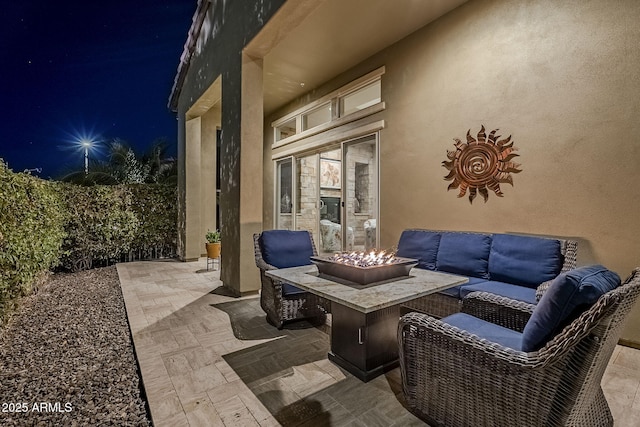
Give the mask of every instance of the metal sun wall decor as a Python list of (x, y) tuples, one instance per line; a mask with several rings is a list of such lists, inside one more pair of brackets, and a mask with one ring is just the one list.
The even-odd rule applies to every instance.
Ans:
[(478, 193), (487, 201), (489, 196), (488, 189), (492, 190), (498, 197), (504, 197), (500, 187), (501, 182), (513, 185), (511, 173), (519, 173), (521, 165), (510, 160), (519, 155), (514, 153), (517, 149), (511, 140), (511, 136), (500, 140), (501, 135), (496, 135), (497, 129), (492, 130), (487, 138), (483, 124), (476, 140), (471, 136), (469, 128), (466, 137), (468, 142), (462, 143), (459, 138), (454, 138), (456, 150), (451, 151), (447, 150), (447, 160), (442, 162), (443, 167), (450, 171), (444, 179), (451, 182), (447, 190), (460, 188), (458, 197), (463, 197), (469, 189), (469, 202), (472, 204)]

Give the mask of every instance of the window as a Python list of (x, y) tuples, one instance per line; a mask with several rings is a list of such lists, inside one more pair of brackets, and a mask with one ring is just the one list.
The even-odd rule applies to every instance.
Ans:
[(288, 158), (281, 161), (277, 162), (276, 193), (277, 197), (276, 201), (276, 228), (291, 230), (293, 226), (292, 210), (293, 206), (292, 177), (292, 158)]
[[(385, 108), (381, 95), (381, 77), (385, 71), (383, 66), (342, 87), (273, 122), (274, 134), (274, 146), (284, 145), (309, 136), (361, 118), (365, 115), (373, 114)], [(342, 118), (369, 108), (365, 113), (342, 120)]]
[(302, 129), (303, 131), (317, 126), (331, 121), (332, 117), (331, 112), (332, 114), (331, 102), (329, 102), (308, 112), (302, 115)]
[(276, 127), (276, 142), (281, 140), (289, 137), (296, 134), (296, 118), (294, 117)]
[(358, 111), (380, 102), (381, 102), (381, 84), (380, 79), (374, 82), (358, 89), (340, 98), (340, 115), (341, 117)]

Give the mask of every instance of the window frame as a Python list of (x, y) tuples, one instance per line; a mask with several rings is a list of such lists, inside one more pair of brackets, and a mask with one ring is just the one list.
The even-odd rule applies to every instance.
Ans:
[[(380, 101), (361, 110), (358, 110), (346, 115), (341, 115), (339, 108), (341, 99), (367, 86), (382, 80), (382, 76), (385, 72), (385, 67), (383, 66), (360, 77), (332, 92), (272, 122), (273, 133), (273, 149), (283, 146), (315, 134), (334, 128), (386, 109), (382, 96), (382, 90), (381, 88)], [(303, 116), (308, 114), (328, 103), (331, 103), (331, 120), (307, 129), (303, 129)], [(279, 139), (279, 128), (293, 119), (296, 121), (296, 129), (295, 134), (284, 138)]]

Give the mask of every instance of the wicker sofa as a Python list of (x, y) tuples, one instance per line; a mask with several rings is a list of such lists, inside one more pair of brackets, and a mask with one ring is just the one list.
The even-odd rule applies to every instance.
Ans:
[(534, 305), (553, 278), (576, 267), (577, 241), (518, 235), (408, 229), (403, 232), (398, 243), (397, 256), (419, 259), (418, 268), (447, 272), (468, 277), (469, 283), (408, 302), (403, 311), (417, 311), (439, 318), (447, 316), (460, 311), (462, 299), (472, 292), (487, 292), (514, 300)]
[[(624, 321), (640, 294), (640, 269), (636, 269), (621, 287), (618, 276), (599, 266), (591, 266), (560, 274), (536, 306), (487, 293), (474, 292), (464, 299), (462, 312), (439, 320), (416, 311), (401, 317), (398, 328), (400, 360), (404, 396), (410, 410), (433, 426), (613, 426), (613, 419), (600, 384), (603, 374), (623, 328)], [(513, 325), (515, 330), (497, 325), (495, 307), (502, 305), (509, 309), (497, 311), (509, 315), (515, 310), (521, 311), (521, 323)], [(514, 324), (511, 317), (503, 324)]]

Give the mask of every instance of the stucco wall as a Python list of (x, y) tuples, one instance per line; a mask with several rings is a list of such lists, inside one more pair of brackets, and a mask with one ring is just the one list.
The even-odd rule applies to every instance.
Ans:
[[(472, 1), (389, 50), (384, 62), (388, 69), (383, 81), (383, 96), (389, 107), (385, 117), (388, 124), (381, 137), (381, 217), (383, 246), (397, 240), (402, 229), (409, 226), (567, 236), (580, 239), (579, 264), (599, 262), (625, 276), (640, 263), (640, 223), (637, 219), (640, 150), (639, 97), (640, 33), (635, 19), (640, 15), (640, 2), (632, 1)], [(487, 204), (478, 199), (471, 205), (466, 198), (458, 199), (455, 191), (447, 192), (446, 171), (441, 165), (456, 136), (463, 140), (468, 129), (477, 134), (482, 123), (489, 129), (499, 128), (502, 135), (512, 135), (519, 152), (523, 172), (514, 175), (514, 186), (502, 185), (504, 198), (490, 194)], [(631, 323), (623, 336), (640, 343), (640, 314), (636, 309)], [(395, 191), (403, 186), (411, 189), (405, 192)]]
[[(636, 25), (640, 12), (638, 0), (602, 1), (508, 0), (473, 0), (326, 84), (334, 88), (383, 64), (387, 69), (382, 81), (385, 128), (381, 133), (380, 207), (381, 247), (393, 246), (405, 227), (520, 233), (566, 237), (579, 239), (579, 264), (601, 263), (625, 277), (640, 263), (640, 222), (637, 218), (639, 205), (640, 118), (640, 26)], [(491, 192), (485, 204), (480, 196), (471, 205), (467, 198), (456, 198), (457, 190), (447, 191), (446, 170), (441, 164), (457, 137), (464, 141), (468, 129), (475, 136), (483, 123), (488, 131), (498, 128), (503, 136), (513, 135), (523, 172), (513, 175), (514, 186), (502, 184), (503, 199)], [(640, 309), (636, 307), (622, 337), (640, 344)], [(272, 174), (271, 162), (265, 157), (265, 171)], [(265, 210), (273, 205), (267, 196)]]
[[(186, 243), (195, 239), (201, 242), (204, 237), (194, 234), (203, 232), (200, 224), (189, 224), (199, 221), (201, 201), (189, 196), (189, 192), (200, 194), (207, 191), (199, 186), (209, 186), (211, 192), (215, 194), (215, 182), (195, 182), (190, 185), (188, 170), (199, 169), (201, 162), (184, 155), (188, 150), (189, 139), (185, 134), (185, 114), (221, 76), (222, 77), (221, 128), (221, 175), (220, 226), (222, 238), (221, 278), (225, 285), (237, 294), (254, 291), (260, 287), (256, 270), (249, 270), (248, 265), (253, 266), (252, 232), (261, 228), (261, 221), (253, 219), (255, 208), (241, 206), (242, 195), (241, 186), (260, 188), (261, 173), (241, 161), (240, 156), (249, 153), (245, 161), (251, 161), (253, 155), (245, 144), (251, 139), (241, 129), (241, 115), (246, 112), (240, 106), (258, 104), (262, 101), (262, 94), (253, 95), (256, 91), (252, 88), (252, 99), (247, 99), (247, 87), (243, 87), (243, 72), (244, 68), (242, 50), (282, 4), (285, 0), (263, 0), (241, 1), (213, 0), (209, 6), (177, 103), (179, 121), (178, 138), (179, 168), (179, 207), (180, 249), (190, 246)], [(184, 232), (184, 228), (196, 230), (194, 233)], [(259, 146), (262, 140), (261, 134), (257, 138)], [(259, 191), (258, 204), (263, 197)], [(258, 129), (263, 126), (259, 122)]]

